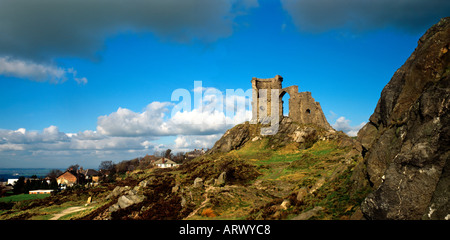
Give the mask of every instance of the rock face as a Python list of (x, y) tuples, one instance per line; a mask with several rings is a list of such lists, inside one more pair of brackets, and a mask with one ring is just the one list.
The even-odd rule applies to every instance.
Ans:
[(375, 110), (370, 118), (370, 122), (363, 127), (358, 134), (358, 139), (363, 147), (364, 161), (367, 177), (374, 190), (363, 202), (361, 208), (365, 217), (369, 219), (441, 219), (450, 218), (450, 164), (448, 160), (450, 156), (450, 123), (449, 118), (450, 96), (450, 18), (445, 18), (433, 26), (421, 37), (415, 50), (402, 67), (398, 69), (390, 81), (383, 90)]
[(250, 132), (250, 125), (248, 122), (244, 124), (240, 124), (226, 131), (224, 135), (215, 143), (213, 147), (208, 153), (224, 152), (228, 152), (232, 150), (237, 149), (244, 145), (246, 142), (250, 140), (251, 133)]

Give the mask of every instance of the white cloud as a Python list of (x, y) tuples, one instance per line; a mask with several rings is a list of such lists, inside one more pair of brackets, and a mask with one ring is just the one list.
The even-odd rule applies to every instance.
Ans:
[[(154, 140), (157, 138), (151, 137), (128, 137), (108, 136), (100, 134), (95, 131), (87, 130), (83, 132), (75, 133), (68, 133), (60, 132), (58, 127), (54, 126), (51, 126), (40, 131), (28, 131), (23, 128), (16, 130), (0, 130), (0, 151), (9, 149), (18, 150), (100, 150), (129, 149), (142, 149), (142, 143), (145, 141)], [(147, 150), (151, 145), (147, 144)]]
[(88, 82), (86, 77), (81, 77), (83, 78), (74, 78), (75, 81), (79, 84), (86, 84)]
[(49, 65), (38, 64), (33, 62), (12, 59), (9, 57), (0, 57), (0, 75), (10, 76), (13, 77), (30, 79), (30, 80), (43, 82), (44, 81), (49, 81), (53, 83), (58, 83), (66, 81), (66, 70), (55, 66)]
[(45, 64), (41, 64), (30, 61), (19, 60), (17, 59), (13, 59), (10, 57), (0, 57), (0, 75), (25, 79), (28, 79), (34, 81), (43, 82), (47, 81), (53, 83), (63, 83), (68, 79), (67, 74), (72, 74), (75, 81), (80, 84), (86, 84), (88, 79), (84, 77), (80, 78), (76, 78), (77, 72), (73, 68), (65, 69), (53, 65)]
[(72, 68), (70, 68), (66, 71), (69, 73), (72, 73), (73, 77), (73, 78), (78, 84), (82, 84), (85, 85), (88, 81), (86, 77), (80, 77), (82, 78), (77, 77), (77, 71)]
[(174, 142), (173, 151), (176, 152), (180, 151), (182, 152), (189, 151), (193, 149), (205, 149), (205, 150), (212, 147), (217, 140), (219, 140), (222, 135), (223, 134), (213, 134), (211, 135), (191, 135), (193, 136), (182, 135), (177, 137)]
[(21, 151), (25, 149), (23, 145), (17, 144), (6, 143), (4, 144), (0, 144), (0, 152), (3, 151)]
[(104, 137), (104, 135), (100, 134), (96, 131), (88, 130), (84, 130), (86, 131), (75, 133), (65, 133), (70, 137), (75, 137), (82, 140), (96, 140), (103, 139)]
[(350, 126), (350, 123), (351, 121), (342, 116), (341, 115), (332, 126), (333, 128), (339, 131), (342, 131), (348, 135), (353, 137), (357, 135), (358, 131), (367, 123), (363, 122), (357, 126)]
[[(152, 102), (141, 112), (137, 112), (124, 108), (120, 108), (115, 112), (98, 118), (97, 131), (102, 134), (110, 136), (164, 136), (187, 135), (204, 135), (222, 133), (236, 124), (242, 123), (251, 119), (251, 109), (248, 110), (250, 104), (246, 104), (245, 96), (231, 95), (224, 98), (222, 92), (214, 88), (197, 88), (193, 90), (199, 93), (204, 92), (201, 99), (196, 101), (201, 101), (197, 108), (190, 110), (173, 112), (171, 116), (166, 115), (174, 104), (166, 102)], [(236, 101), (239, 103), (234, 105), (232, 101)]]
[(28, 131), (24, 128), (20, 128), (17, 130), (6, 130), (0, 129), (0, 139), (1, 139), (0, 143), (4, 142), (5, 143), (15, 144), (34, 143), (52, 143), (62, 141), (67, 141), (69, 137), (65, 134), (59, 131), (58, 127), (54, 126), (47, 127), (49, 128), (44, 128), (42, 132), (34, 131)]
[(120, 108), (115, 112), (108, 115), (98, 117), (97, 131), (102, 134), (112, 136), (133, 136), (156, 135), (164, 135), (168, 130), (165, 122), (164, 121), (165, 113), (168, 112), (168, 107), (172, 103), (164, 102), (151, 102), (142, 113), (137, 113), (125, 108)]

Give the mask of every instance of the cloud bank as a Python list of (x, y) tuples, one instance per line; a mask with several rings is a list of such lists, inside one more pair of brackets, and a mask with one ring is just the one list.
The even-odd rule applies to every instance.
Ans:
[(2, 33), (0, 40), (0, 53), (27, 59), (48, 59), (63, 56), (94, 57), (95, 53), (102, 48), (105, 39), (119, 33), (128, 31), (135, 32), (151, 32), (162, 38), (182, 42), (197, 40), (209, 42), (228, 36), (232, 33), (232, 22), (238, 11), (257, 6), (257, 1), (214, 0), (185, 0), (181, 1), (173, 0), (131, 0), (127, 1), (117, 0), (67, 0), (63, 1), (57, 0), (16, 0), (12, 1), (2, 1), (0, 9), (0, 29)]
[(66, 133), (59, 131), (58, 127), (51, 126), (40, 131), (29, 131), (23, 128), (16, 130), (0, 130), (0, 149), (1, 167), (14, 167), (26, 165), (32, 167), (66, 167), (70, 164), (79, 164), (91, 167), (97, 167), (101, 160), (113, 160), (117, 161), (124, 160), (143, 155), (154, 149), (158, 149), (158, 145), (152, 141), (157, 139), (151, 136), (143, 137), (113, 137), (100, 134), (95, 131), (85, 130), (87, 131), (76, 133)]
[[(153, 102), (147, 105), (140, 113), (122, 107), (108, 115), (98, 117), (96, 130), (87, 130), (76, 133), (62, 133), (57, 126), (50, 126), (40, 131), (32, 131), (22, 128), (15, 130), (0, 129), (0, 159), (15, 159), (15, 161), (43, 162), (47, 161), (54, 161), (51, 167), (64, 161), (76, 161), (82, 165), (91, 164), (95, 161), (94, 167), (98, 166), (101, 160), (122, 160), (129, 159), (169, 148), (174, 152), (183, 151), (189, 151), (193, 149), (210, 148), (223, 134), (226, 130), (237, 124), (250, 120), (251, 116), (251, 110), (244, 102), (246, 97), (235, 95), (225, 95), (217, 89), (209, 88), (195, 90), (202, 95), (200, 107), (187, 111), (179, 111), (170, 116), (171, 110), (175, 104), (171, 102)], [(230, 104), (228, 107), (236, 111), (231, 114), (226, 111), (227, 107), (219, 108), (215, 99), (224, 98), (221, 102)], [(172, 143), (160, 144), (155, 141), (165, 137), (173, 137)], [(241, 106), (247, 106), (246, 108), (237, 108), (233, 101), (240, 102)]]
[(193, 91), (202, 94), (199, 103), (194, 103), (194, 105), (199, 107), (189, 110), (171, 112), (175, 104), (168, 102), (153, 102), (147, 105), (145, 109), (141, 112), (137, 112), (124, 108), (120, 108), (111, 114), (98, 117), (97, 128), (97, 132), (110, 136), (164, 136), (187, 135), (208, 135), (222, 133), (237, 124), (242, 123), (251, 119), (250, 99), (242, 95), (232, 94), (223, 94), (220, 90), (213, 88), (198, 88)]

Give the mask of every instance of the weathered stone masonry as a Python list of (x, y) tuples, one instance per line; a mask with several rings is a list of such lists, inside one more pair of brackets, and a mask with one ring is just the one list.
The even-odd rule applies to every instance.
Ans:
[[(252, 105), (253, 113), (252, 120), (262, 121), (261, 116), (271, 116), (272, 110), (271, 103), (274, 96), (278, 98), (278, 115), (282, 120), (283, 112), (283, 103), (282, 98), (287, 92), (290, 96), (289, 101), (289, 118), (293, 121), (302, 124), (313, 124), (328, 129), (332, 129), (325, 117), (321, 108), (320, 103), (315, 101), (310, 92), (298, 92), (298, 85), (293, 85), (282, 89), (282, 84), (283, 78), (279, 75), (277, 75), (273, 78), (269, 78), (265, 79), (252, 77), (252, 88), (254, 93)], [(276, 95), (272, 96), (271, 91), (274, 88)]]

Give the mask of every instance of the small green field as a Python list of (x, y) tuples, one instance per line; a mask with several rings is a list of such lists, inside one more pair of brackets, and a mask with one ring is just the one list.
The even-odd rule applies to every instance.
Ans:
[(42, 199), (47, 197), (51, 195), (49, 194), (21, 194), (17, 195), (14, 195), (0, 198), (0, 202), (14, 202), (27, 200)]

